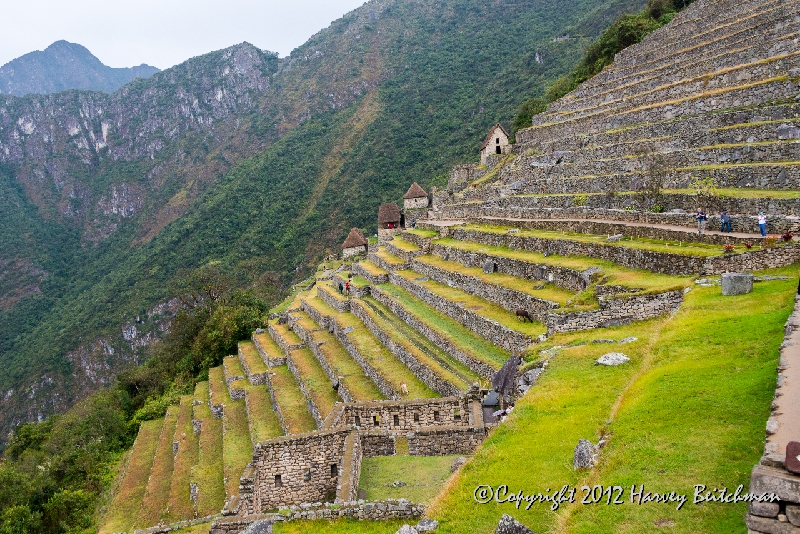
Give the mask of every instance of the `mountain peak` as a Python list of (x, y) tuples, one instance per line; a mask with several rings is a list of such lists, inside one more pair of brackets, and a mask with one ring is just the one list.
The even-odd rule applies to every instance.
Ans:
[(15, 59), (0, 67), (0, 93), (22, 96), (32, 93), (44, 94), (73, 89), (96, 90), (110, 93), (137, 77), (149, 77), (160, 69), (144, 64), (130, 68), (113, 68), (105, 65), (84, 46), (64, 40), (57, 40), (42, 51), (34, 51)]

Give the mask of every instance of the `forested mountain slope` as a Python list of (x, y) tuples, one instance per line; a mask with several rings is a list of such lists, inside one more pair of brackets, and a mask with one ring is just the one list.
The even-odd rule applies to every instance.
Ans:
[(585, 46), (621, 13), (637, 11), (644, 2), (631, 0), (564, 0), (556, 11), (550, 2), (486, 3), (473, 0), (374, 0), (340, 19), (283, 59), (245, 43), (192, 59), (145, 80), (139, 78), (112, 94), (79, 91), (0, 98), (0, 363), (6, 371), (0, 378), (0, 431), (3, 435), (16, 423), (61, 410), (111, 378), (169, 324), (171, 286), (188, 271), (215, 261), (248, 285), (285, 287), (338, 245), (353, 225), (372, 231), (377, 204), (398, 199), (411, 180), (428, 188), (454, 164), (474, 157), (486, 128), (499, 121), (509, 124), (519, 104), (571, 69)]

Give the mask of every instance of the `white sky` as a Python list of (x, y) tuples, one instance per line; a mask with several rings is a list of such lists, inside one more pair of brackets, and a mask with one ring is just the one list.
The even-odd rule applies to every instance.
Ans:
[(342, 15), (363, 4), (364, 0), (18, 0), (2, 0), (0, 8), (0, 65), (31, 51), (44, 49), (55, 41), (62, 39), (85, 46), (106, 65), (114, 67), (128, 67), (145, 63), (164, 69), (195, 56), (247, 41), (260, 48), (278, 52), (281, 58)]

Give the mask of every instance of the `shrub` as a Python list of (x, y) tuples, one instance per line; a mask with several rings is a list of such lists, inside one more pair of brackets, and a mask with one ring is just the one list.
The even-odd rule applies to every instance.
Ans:
[(727, 253), (733, 253), (734, 251), (734, 245), (732, 244), (726, 244), (724, 248), (724, 252)]
[(754, 243), (752, 242), (745, 242), (744, 245), (749, 251), (750, 248), (751, 250), (754, 245)]
[(787, 232), (781, 235), (781, 237), (785, 243), (791, 241), (794, 236), (795, 235), (791, 232)]
[(575, 206), (580, 207), (586, 205), (586, 204), (588, 200), (588, 196), (584, 194), (580, 195), (576, 195), (572, 200), (572, 204)]

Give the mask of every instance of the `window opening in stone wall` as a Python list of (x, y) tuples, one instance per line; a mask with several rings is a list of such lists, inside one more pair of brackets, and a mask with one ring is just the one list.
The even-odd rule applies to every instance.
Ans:
[(438, 411), (434, 411), (433, 414), (433, 418), (435, 422), (437, 422), (441, 419), (439, 417), (439, 413)]
[(275, 487), (282, 487), (282, 484), (281, 475), (275, 475), (274, 477), (274, 481)]
[(393, 419), (394, 426), (399, 426), (399, 416), (394, 414)]
[(419, 423), (420, 419), (418, 412), (413, 414), (413, 419), (414, 423)]
[(373, 416), (373, 423), (375, 427), (379, 426), (380, 422), (380, 420), (378, 416)]
[(460, 409), (454, 409), (454, 414), (453, 416), (455, 421), (460, 421), (461, 419), (461, 414)]
[(500, 146), (496, 146), (496, 154), (501, 154), (501, 148)]
[(360, 426), (360, 418), (359, 416), (355, 416), (354, 418), (354, 422), (355, 426)]
[(305, 482), (309, 482), (311, 479), (311, 471), (309, 468), (304, 474), (304, 480)]
[(331, 464), (331, 476), (333, 477), (338, 476), (338, 465), (336, 464)]

